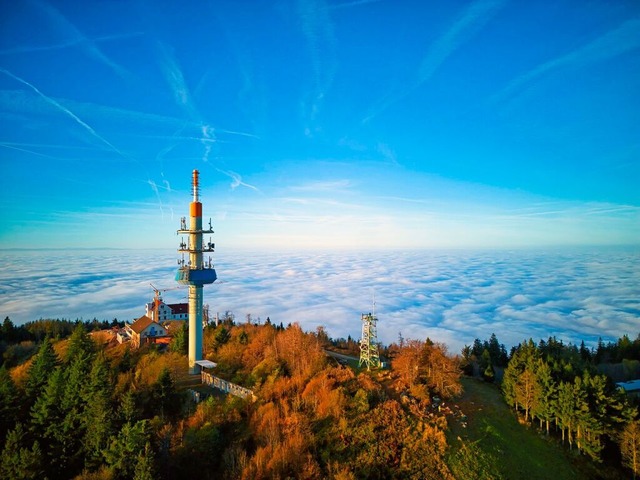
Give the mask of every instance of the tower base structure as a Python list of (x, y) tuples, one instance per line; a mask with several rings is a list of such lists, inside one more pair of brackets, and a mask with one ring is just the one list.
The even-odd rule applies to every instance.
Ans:
[(202, 358), (202, 340), (203, 324), (202, 320), (203, 304), (203, 286), (189, 285), (189, 342), (188, 347), (189, 369), (189, 374), (195, 374), (199, 373), (199, 367), (194, 363)]
[(362, 314), (361, 318), (362, 322), (362, 334), (360, 342), (360, 355), (359, 366), (366, 366), (368, 371), (372, 367), (376, 368), (380, 367), (380, 361), (378, 349), (377, 334), (377, 317), (370, 313), (368, 314)]

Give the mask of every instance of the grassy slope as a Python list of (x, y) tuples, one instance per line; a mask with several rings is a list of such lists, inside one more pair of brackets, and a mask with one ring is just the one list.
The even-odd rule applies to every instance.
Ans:
[[(528, 428), (519, 424), (513, 412), (509, 410), (502, 397), (498, 387), (474, 379), (463, 378), (465, 392), (462, 397), (455, 402), (467, 417), (467, 428), (462, 427), (462, 422), (449, 416), (449, 442), (453, 455), (465, 445), (475, 444), (481, 452), (487, 456), (495, 472), (500, 474), (504, 479), (550, 479), (557, 480), (572, 479), (599, 478), (597, 468), (582, 458), (572, 456), (553, 440), (546, 439), (533, 428)], [(618, 478), (616, 472), (607, 472), (607, 478)], [(476, 475), (476, 478), (490, 478), (496, 474), (484, 477)]]

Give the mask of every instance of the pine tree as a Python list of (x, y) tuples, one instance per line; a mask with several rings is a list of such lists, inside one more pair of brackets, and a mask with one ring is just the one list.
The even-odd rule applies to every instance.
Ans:
[(177, 330), (174, 335), (170, 346), (171, 351), (187, 355), (188, 339), (188, 331), (187, 322), (183, 322), (181, 326)]
[(486, 382), (493, 383), (495, 379), (495, 371), (492, 364), (490, 363), (489, 363), (483, 372), (483, 377)]
[(104, 460), (104, 451), (108, 448), (109, 442), (114, 431), (113, 422), (113, 414), (110, 403), (104, 396), (97, 396), (87, 407), (83, 420), (83, 429), (85, 433), (82, 444), (82, 450), (84, 453), (84, 464), (86, 468), (93, 469), (102, 464)]
[(28, 371), (25, 387), (26, 403), (28, 407), (31, 407), (44, 389), (48, 382), (50, 376), (54, 371), (59, 363), (59, 360), (53, 349), (51, 342), (47, 337), (41, 345)]
[(634, 420), (629, 422), (628, 422), (619, 437), (621, 455), (622, 453), (623, 464), (631, 469), (634, 480), (640, 472), (640, 420)]
[(568, 382), (561, 382), (558, 386), (558, 393), (555, 405), (555, 416), (562, 432), (562, 441), (564, 444), (566, 431), (571, 425), (571, 420), (573, 412), (573, 396), (572, 385)]
[[(528, 341), (522, 343), (512, 351), (512, 356), (504, 372), (502, 384), (502, 388), (505, 400), (517, 410), (521, 399), (530, 397), (527, 395), (523, 396), (523, 387), (530, 385), (521, 378), (522, 374), (528, 369), (534, 372), (536, 360), (541, 356), (532, 339)], [(532, 380), (530, 378), (524, 380)]]
[(148, 420), (142, 420), (134, 424), (126, 423), (121, 430), (116, 438), (112, 438), (109, 448), (105, 452), (105, 459), (107, 464), (111, 469), (117, 478), (130, 478), (134, 475), (135, 465), (132, 459), (136, 458), (144, 449), (150, 438)]
[(19, 395), (14, 382), (9, 373), (3, 364), (0, 368), (0, 445), (4, 440), (6, 435), (9, 430), (14, 427), (18, 419), (19, 410), (18, 405)]
[(601, 436), (605, 433), (607, 420), (609, 399), (606, 393), (606, 377), (601, 375), (591, 376), (586, 370), (583, 375), (583, 379), (582, 383), (586, 393), (586, 402), (588, 414), (582, 415), (580, 425), (582, 430), (578, 436), (579, 448), (588, 455), (596, 462), (600, 462), (600, 453), (603, 447), (601, 440)]
[(15, 326), (8, 316), (6, 316), (0, 329), (0, 341), (4, 341), (10, 344), (15, 343), (18, 338), (17, 332)]
[(216, 329), (216, 332), (214, 336), (216, 345), (217, 349), (218, 348), (225, 344), (231, 339), (231, 335), (228, 330), (224, 327), (219, 327), (221, 328)]
[(64, 374), (62, 367), (58, 367), (51, 375), (45, 388), (31, 410), (31, 430), (35, 434), (45, 454), (46, 475), (57, 479), (66, 470), (68, 458), (64, 451), (64, 443), (65, 439), (63, 435), (65, 414), (61, 407), (65, 384)]
[(539, 419), (541, 429), (544, 422), (546, 429), (546, 434), (549, 435), (549, 425), (554, 416), (554, 404), (556, 400), (557, 392), (557, 386), (555, 381), (552, 376), (550, 367), (544, 360), (538, 359), (535, 369), (540, 390), (538, 401), (532, 413), (532, 415)]
[(69, 337), (67, 350), (65, 356), (65, 363), (71, 364), (77, 356), (85, 356), (92, 357), (95, 353), (96, 349), (96, 345), (88, 334), (85, 327), (84, 323), (79, 322), (73, 331), (70, 337)]
[(122, 395), (120, 402), (120, 406), (119, 410), (122, 423), (129, 423), (134, 424), (138, 419), (138, 413), (136, 405), (135, 394), (130, 390)]
[(581, 439), (581, 431), (582, 425), (589, 424), (591, 421), (588, 405), (586, 388), (581, 377), (576, 377), (574, 383), (570, 385), (569, 389), (571, 398), (569, 402), (567, 411), (568, 413), (567, 429), (569, 444), (572, 449), (574, 441)]
[(84, 451), (82, 447), (82, 441), (85, 434), (86, 418), (85, 413), (87, 402), (82, 392), (90, 378), (91, 359), (84, 351), (78, 350), (71, 358), (71, 364), (66, 367), (65, 386), (61, 402), (63, 420), (60, 426), (59, 439), (62, 449), (65, 453), (65, 468), (74, 472), (80, 469), (83, 464)]
[(150, 443), (148, 441), (145, 445), (144, 451), (140, 453), (137, 457), (137, 461), (135, 467), (133, 480), (155, 480), (154, 471), (154, 458)]
[(160, 407), (161, 417), (164, 421), (165, 414), (171, 416), (177, 413), (179, 407), (175, 384), (168, 368), (165, 367), (162, 371), (157, 380), (153, 386), (153, 397), (159, 407)]
[(90, 381), (85, 385), (81, 392), (84, 402), (84, 413), (81, 419), (84, 436), (82, 447), (85, 467), (91, 469), (100, 465), (103, 460), (104, 451), (107, 447), (113, 428), (111, 401), (113, 393), (113, 383), (110, 370), (103, 355), (99, 354), (94, 359), (89, 376)]
[(516, 385), (518, 377), (520, 373), (513, 357), (504, 371), (501, 387), (506, 403), (511, 406), (517, 411), (516, 390)]
[(489, 340), (487, 344), (487, 349), (490, 355), (490, 360), (493, 365), (499, 365), (501, 360), (501, 346), (499, 342), (495, 333), (492, 333)]
[(27, 448), (25, 445), (27, 435), (21, 423), (18, 423), (13, 430), (8, 433), (6, 442), (0, 458), (0, 478), (9, 479), (39, 479), (43, 477), (42, 463), (42, 452), (37, 441), (33, 443), (31, 449)]
[(477, 339), (474, 339), (473, 345), (471, 351), (474, 356), (478, 359), (480, 358), (483, 352), (484, 348), (482, 341), (480, 339), (476, 338)]
[(109, 400), (113, 393), (113, 380), (112, 373), (106, 360), (103, 354), (97, 354), (94, 358), (91, 364), (88, 374), (89, 381), (84, 384), (81, 390), (81, 395), (85, 403), (88, 404), (98, 396), (104, 396)]
[(31, 415), (32, 419), (31, 424), (32, 429), (42, 438), (53, 438), (58, 431), (63, 418), (62, 401), (64, 394), (65, 384), (64, 373), (61, 367), (57, 367), (51, 375), (42, 393), (38, 398), (31, 410)]
[(529, 421), (529, 415), (531, 411), (536, 409), (538, 404), (541, 392), (537, 376), (532, 369), (526, 368), (518, 378), (515, 389), (516, 402), (525, 410), (525, 421)]
[(480, 371), (483, 372), (491, 365), (492, 365), (492, 358), (490, 353), (488, 349), (485, 348), (482, 353), (480, 359)]
[(354, 398), (351, 404), (354, 410), (357, 414), (366, 413), (370, 408), (367, 392), (361, 388), (356, 391)]

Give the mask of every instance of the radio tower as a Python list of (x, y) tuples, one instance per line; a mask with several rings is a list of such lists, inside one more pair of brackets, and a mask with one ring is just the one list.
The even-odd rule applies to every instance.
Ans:
[[(188, 302), (189, 306), (189, 346), (188, 350), (189, 366), (189, 373), (195, 374), (200, 372), (195, 362), (202, 359), (203, 304), (203, 286), (214, 282), (217, 276), (210, 257), (206, 265), (203, 260), (203, 253), (215, 251), (210, 239), (207, 245), (203, 247), (203, 233), (213, 233), (210, 219), (208, 230), (202, 230), (202, 205), (199, 199), (199, 170), (193, 170), (192, 179), (192, 188), (193, 198), (190, 204), (190, 214), (189, 229), (186, 224), (186, 218), (182, 216), (180, 229), (176, 233), (188, 235), (188, 245), (182, 239), (178, 252), (182, 252), (182, 259), (178, 261), (179, 267), (175, 278), (178, 283), (189, 286)], [(184, 253), (188, 253), (189, 260), (185, 266)]]
[(367, 371), (372, 367), (376, 368), (380, 366), (380, 362), (378, 350), (377, 335), (377, 329), (376, 325), (377, 321), (375, 314), (370, 313), (368, 314), (362, 314), (362, 335), (360, 343), (360, 355), (359, 366), (367, 365)]

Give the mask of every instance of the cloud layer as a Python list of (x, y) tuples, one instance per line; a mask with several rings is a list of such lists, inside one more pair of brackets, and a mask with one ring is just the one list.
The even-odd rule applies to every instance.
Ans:
[[(609, 341), (627, 333), (634, 338), (640, 331), (640, 263), (637, 250), (467, 251), (301, 252), (294, 253), (237, 251), (216, 256), (219, 282), (205, 289), (205, 303), (209, 303), (212, 314), (233, 311), (237, 321), (245, 321), (247, 313), (263, 322), (269, 317), (274, 323), (298, 322), (309, 331), (323, 324), (333, 337), (360, 336), (360, 313), (371, 311), (375, 295), (379, 339), (384, 343), (396, 341), (400, 332), (404, 338), (429, 338), (447, 343), (454, 353), (477, 337), (486, 338), (493, 332), (509, 347), (531, 336), (535, 340), (553, 335), (567, 341), (595, 344), (600, 336)], [(135, 251), (80, 252), (2, 251), (3, 266), (0, 272), (0, 315), (19, 323), (39, 318), (132, 319), (144, 314), (144, 304), (154, 296), (149, 282), (162, 289), (176, 287), (173, 277), (176, 256)], [(186, 301), (186, 290), (173, 290), (164, 294), (168, 302)]]

